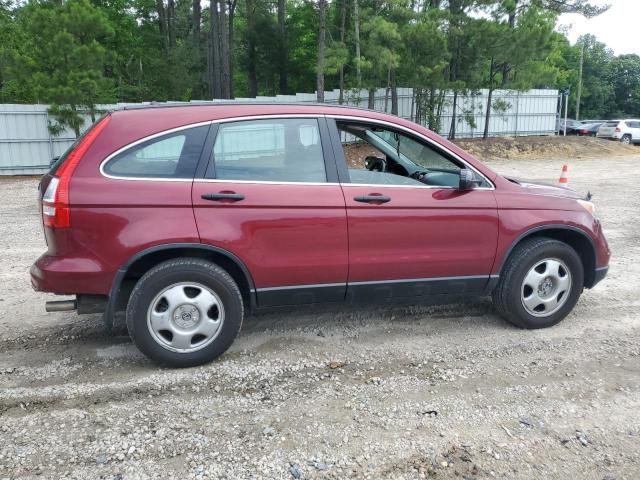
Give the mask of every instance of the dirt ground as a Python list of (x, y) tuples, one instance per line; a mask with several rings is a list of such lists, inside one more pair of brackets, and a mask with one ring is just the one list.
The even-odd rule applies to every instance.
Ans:
[(485, 140), (479, 139), (461, 139), (454, 141), (458, 145), (481, 159), (513, 159), (566, 158), (574, 159), (593, 158), (604, 158), (612, 156), (638, 155), (638, 147), (633, 145), (624, 145), (619, 142), (594, 137), (562, 136), (551, 137), (547, 136), (532, 136), (530, 137), (496, 137)]
[[(592, 291), (586, 291), (572, 314), (556, 327), (539, 331), (521, 331), (495, 316), (488, 300), (444, 307), (406, 306), (311, 310), (307, 309), (250, 317), (229, 353), (209, 365), (185, 370), (160, 369), (141, 356), (126, 337), (106, 337), (99, 317), (44, 313), (45, 295), (31, 291), (27, 268), (45, 248), (35, 201), (35, 179), (0, 180), (0, 252), (0, 456), (0, 478), (97, 478), (344, 479), (640, 479), (640, 325), (640, 225), (640, 191), (635, 176), (640, 158), (640, 146), (635, 155), (620, 155), (568, 161), (571, 187), (592, 192), (613, 252), (610, 275)], [(490, 165), (504, 174), (555, 182), (567, 157), (561, 152), (550, 159), (492, 160)]]

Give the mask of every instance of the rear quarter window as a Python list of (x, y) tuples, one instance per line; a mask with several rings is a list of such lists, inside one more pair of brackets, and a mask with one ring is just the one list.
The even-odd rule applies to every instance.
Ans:
[(103, 168), (104, 173), (110, 176), (121, 177), (150, 178), (170, 178), (193, 179), (209, 127), (209, 125), (181, 129), (170, 133), (159, 135), (126, 148), (107, 161)]

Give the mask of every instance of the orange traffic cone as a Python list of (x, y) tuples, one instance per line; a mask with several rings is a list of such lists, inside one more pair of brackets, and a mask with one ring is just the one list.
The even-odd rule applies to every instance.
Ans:
[(567, 164), (564, 164), (562, 168), (561, 175), (559, 179), (559, 183), (562, 184), (568, 184), (568, 175), (567, 177), (568, 172), (568, 168)]

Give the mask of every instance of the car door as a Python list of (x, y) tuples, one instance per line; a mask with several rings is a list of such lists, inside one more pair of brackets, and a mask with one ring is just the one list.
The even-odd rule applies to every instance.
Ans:
[[(350, 128), (348, 123), (338, 119), (330, 127), (346, 204), (349, 238), (349, 271), (347, 297), (353, 300), (368, 298), (380, 299), (428, 295), (482, 293), (488, 283), (497, 245), (498, 229), (498, 213), (491, 183), (485, 178), (479, 187), (469, 191), (461, 191), (456, 188), (462, 163), (458, 160), (454, 163), (452, 154), (438, 150), (429, 142), (398, 127), (357, 121), (358, 126), (378, 131), (370, 134)], [(429, 184), (407, 177), (398, 165), (387, 165), (387, 172), (376, 171), (375, 166), (394, 152), (381, 150), (367, 142), (378, 137), (392, 142), (395, 135), (410, 139), (412, 148), (420, 153), (431, 166)], [(412, 169), (406, 162), (403, 168)], [(378, 146), (385, 145), (376, 140)]]
[(219, 123), (208, 144), (210, 160), (205, 173), (194, 181), (192, 199), (201, 242), (222, 248), (236, 255), (248, 269), (253, 279), (258, 307), (339, 301), (344, 299), (348, 269), (346, 212), (344, 198), (338, 182), (332, 147), (327, 145), (326, 120), (312, 117), (264, 117), (259, 119), (238, 119)]

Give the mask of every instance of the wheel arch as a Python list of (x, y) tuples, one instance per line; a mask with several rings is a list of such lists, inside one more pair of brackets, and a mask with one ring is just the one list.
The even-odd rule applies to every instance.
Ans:
[(517, 246), (527, 239), (534, 237), (544, 237), (554, 239), (562, 242), (570, 246), (577, 252), (581, 259), (584, 270), (584, 287), (591, 288), (595, 282), (596, 258), (596, 248), (593, 240), (588, 233), (579, 228), (568, 225), (545, 225), (533, 228), (526, 231), (517, 237), (511, 244), (503, 256), (497, 275), (501, 274), (507, 261)]
[(245, 306), (252, 310), (255, 305), (255, 286), (250, 272), (242, 260), (232, 253), (222, 248), (206, 244), (194, 243), (174, 243), (154, 246), (141, 251), (132, 256), (117, 272), (113, 280), (105, 313), (114, 326), (123, 322), (124, 318), (116, 318), (117, 312), (124, 312), (131, 293), (139, 278), (156, 265), (164, 261), (182, 257), (192, 257), (206, 259), (218, 265), (229, 273), (239, 287)]

